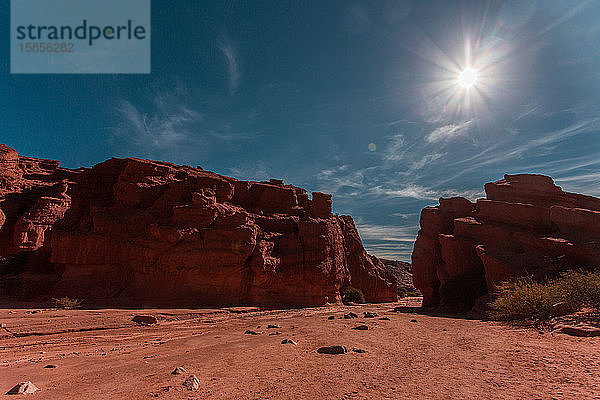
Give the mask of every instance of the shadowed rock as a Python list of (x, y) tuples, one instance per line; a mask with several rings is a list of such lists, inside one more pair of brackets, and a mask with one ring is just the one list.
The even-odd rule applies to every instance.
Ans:
[(31, 394), (32, 394), (39, 390), (32, 382), (26, 381), (28, 382), (23, 382), (16, 385), (5, 394), (7, 395)]
[(368, 326), (363, 324), (364, 325), (359, 325), (355, 327), (351, 328), (354, 330), (368, 330), (369, 328)]
[(186, 372), (185, 368), (181, 367), (176, 367), (172, 372), (171, 374), (174, 375), (181, 375), (185, 373)]
[(348, 351), (346, 346), (340, 345), (335, 345), (333, 346), (328, 346), (320, 347), (317, 351), (318, 353), (323, 354), (329, 354), (333, 355), (338, 354), (346, 354)]
[(6, 283), (5, 287), (19, 287), (19, 300), (30, 300), (44, 296), (85, 298), (88, 305), (113, 304), (139, 306), (225, 306), (246, 305), (276, 307), (289, 306), (318, 306), (341, 301), (340, 289), (351, 284), (362, 291), (369, 302), (396, 301), (396, 282), (382, 262), (366, 253), (351, 217), (332, 214), (331, 195), (316, 192), (310, 197), (306, 190), (275, 180), (263, 182), (241, 181), (196, 168), (133, 158), (108, 160), (89, 169), (72, 170), (60, 168), (58, 162), (21, 157), (15, 150), (0, 146), (0, 256), (26, 255), (17, 266), (25, 269), (17, 284)]
[(186, 389), (191, 390), (198, 390), (199, 388), (199, 379), (194, 375), (190, 375), (183, 383), (183, 385)]
[(148, 325), (155, 324), (158, 322), (155, 316), (151, 315), (135, 315), (132, 319), (133, 322), (140, 324), (144, 324)]
[(478, 297), (495, 291), (497, 285), (514, 277), (527, 274), (537, 277), (544, 277), (549, 267), (596, 267), (600, 254), (600, 199), (579, 194), (565, 192), (548, 176), (529, 174), (505, 175), (504, 179), (485, 185), (486, 198), (473, 203), (463, 198), (440, 199), (440, 204), (435, 207), (427, 207), (421, 212), (420, 229), (412, 255), (412, 268), (414, 285), (423, 293), (423, 307), (445, 305), (460, 308), (471, 308)]

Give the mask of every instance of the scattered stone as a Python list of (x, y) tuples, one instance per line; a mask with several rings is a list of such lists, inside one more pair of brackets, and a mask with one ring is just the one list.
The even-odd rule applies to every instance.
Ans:
[(273, 324), (270, 324), (266, 327), (269, 329), (280, 329), (281, 327), (281, 326)]
[(397, 306), (391, 311), (394, 312), (401, 312), (405, 310), (407, 308), (404, 306)]
[(419, 322), (415, 319), (411, 319), (410, 322), (412, 323), (416, 323)]
[(334, 317), (336, 316), (332, 315), (328, 317), (328, 320), (332, 320), (336, 318)]
[(323, 354), (346, 354), (348, 351), (346, 346), (336, 345), (332, 346), (328, 346), (320, 347), (317, 351), (318, 353)]
[(360, 353), (366, 353), (366, 350), (354, 347), (352, 349), (353, 352)]
[(245, 334), (254, 335), (258, 335), (261, 334), (253, 330), (247, 330), (243, 333)]
[(268, 334), (270, 335), (279, 335), (282, 333), (278, 331), (276, 332)]
[(575, 326), (563, 325), (565, 326), (560, 326), (553, 332), (566, 334), (571, 336), (582, 337), (589, 337), (600, 336), (600, 328), (589, 326)]
[(51, 369), (56, 368), (56, 365), (50, 364), (47, 365), (43, 367), (46, 368)]
[(350, 313), (344, 314), (344, 319), (358, 318), (358, 315), (352, 312), (348, 312)]
[(148, 325), (155, 324), (158, 322), (155, 316), (151, 315), (135, 315), (132, 319), (133, 322), (140, 324)]
[(281, 344), (290, 344), (297, 345), (297, 344), (294, 340), (290, 339), (283, 339), (281, 342)]
[(366, 325), (362, 324), (363, 325), (359, 325), (351, 329), (356, 330), (367, 330), (370, 328)]
[(174, 375), (181, 375), (185, 373), (186, 371), (184, 367), (180, 366), (181, 367), (176, 367), (172, 372), (171, 374)]
[(32, 394), (37, 391), (39, 390), (32, 382), (28, 381), (27, 382), (23, 382), (16, 385), (6, 393), (7, 395), (28, 394)]
[(378, 314), (374, 312), (364, 312), (363, 315), (364, 318), (374, 318), (378, 316)]
[(553, 304), (551, 307), (551, 312), (553, 316), (557, 317), (567, 315), (574, 311), (572, 310), (571, 306), (568, 303), (564, 302), (558, 302), (560, 303)]
[(388, 320), (389, 322), (390, 318), (386, 317), (382, 317), (378, 319), (381, 320)]
[(191, 375), (183, 382), (183, 386), (189, 390), (198, 390), (199, 388), (199, 380), (195, 375)]

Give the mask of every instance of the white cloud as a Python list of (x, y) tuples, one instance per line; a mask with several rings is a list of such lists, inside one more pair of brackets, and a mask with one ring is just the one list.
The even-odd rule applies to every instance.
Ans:
[(364, 243), (366, 249), (369, 253), (379, 257), (391, 259), (400, 259), (404, 261), (409, 261), (412, 248), (418, 230), (418, 226), (401, 226), (381, 225), (358, 223), (356, 224), (360, 236)]
[(229, 85), (229, 90), (231, 94), (235, 93), (239, 87), (241, 75), (240, 64), (238, 55), (236, 49), (227, 36), (224, 35), (222, 39), (218, 43), (218, 47), (222, 53), (225, 59), (227, 65)]
[(425, 166), (429, 166), (432, 163), (446, 156), (447, 153), (435, 153), (431, 154), (427, 154), (422, 157), (419, 161), (411, 163), (409, 167), (411, 171), (415, 171), (424, 168)]
[(171, 149), (196, 139), (192, 132), (192, 125), (202, 119), (201, 115), (187, 107), (178, 100), (176, 95), (164, 93), (152, 98), (153, 107), (145, 111), (127, 100), (120, 100), (117, 112), (121, 118), (121, 122), (113, 131), (114, 135), (121, 140), (130, 143), (135, 149), (149, 155), (160, 154), (162, 149)]
[(442, 126), (437, 128), (432, 132), (425, 137), (426, 141), (430, 143), (434, 143), (442, 141), (451, 140), (464, 135), (468, 133), (471, 127), (473, 121), (469, 120), (459, 124), (450, 124)]

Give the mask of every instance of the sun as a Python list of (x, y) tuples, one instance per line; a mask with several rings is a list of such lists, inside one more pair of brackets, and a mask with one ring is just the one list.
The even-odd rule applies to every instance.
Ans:
[(471, 88), (477, 81), (478, 74), (477, 70), (471, 67), (467, 67), (459, 73), (458, 78), (458, 84), (464, 88), (467, 89)]

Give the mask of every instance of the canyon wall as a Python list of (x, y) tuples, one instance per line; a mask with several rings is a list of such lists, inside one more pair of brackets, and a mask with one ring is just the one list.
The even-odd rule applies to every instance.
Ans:
[(366, 253), (351, 217), (333, 215), (331, 195), (315, 192), (311, 198), (305, 190), (276, 180), (264, 182), (241, 181), (196, 168), (140, 159), (111, 159), (88, 169), (71, 170), (60, 168), (57, 162), (22, 157), (4, 145), (0, 153), (0, 245), (0, 274), (4, 275), (4, 292), (25, 299), (67, 296), (85, 299), (86, 303), (143, 306), (257, 305), (270, 307), (313, 306), (340, 301), (340, 289), (347, 285), (361, 289), (369, 302), (392, 301), (396, 300), (396, 283), (381, 261)]
[(518, 175), (505, 175), (504, 179), (485, 185), (486, 198), (473, 203), (463, 198), (440, 199), (439, 206), (425, 208), (421, 214), (420, 229), (412, 255), (413, 280), (416, 287), (424, 294), (424, 306), (448, 305), (469, 308), (477, 297), (494, 291), (497, 285), (516, 276), (529, 275), (541, 278), (552, 269), (600, 267), (600, 198), (566, 192), (554, 184), (552, 178), (542, 175), (522, 174)]

